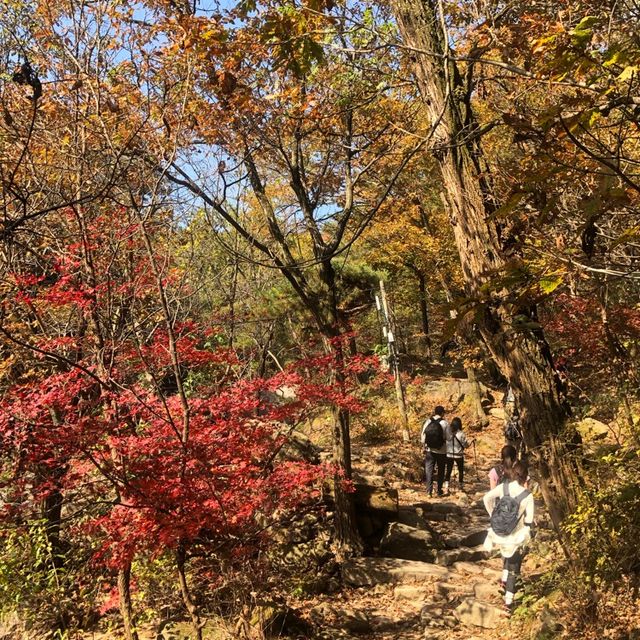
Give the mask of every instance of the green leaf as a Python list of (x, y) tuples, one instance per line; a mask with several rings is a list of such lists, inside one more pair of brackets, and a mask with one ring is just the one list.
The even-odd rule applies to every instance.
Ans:
[(539, 281), (540, 288), (544, 294), (549, 295), (556, 289), (563, 284), (564, 280), (563, 274), (560, 273), (544, 275)]
[(628, 52), (619, 48), (617, 46), (612, 47), (605, 53), (603, 65), (605, 68), (610, 67), (616, 65), (622, 64), (628, 60)]
[(592, 28), (594, 26), (599, 22), (599, 18), (595, 16), (586, 16), (578, 23), (574, 29), (574, 31), (585, 31)]
[(631, 65), (625, 67), (623, 71), (617, 76), (617, 80), (622, 82), (629, 81), (633, 78), (634, 75), (638, 73), (639, 69), (638, 65)]

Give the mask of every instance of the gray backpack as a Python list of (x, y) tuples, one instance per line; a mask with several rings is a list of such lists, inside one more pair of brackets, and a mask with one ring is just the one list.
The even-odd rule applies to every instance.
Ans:
[(530, 491), (525, 490), (514, 498), (509, 495), (509, 480), (505, 479), (503, 483), (503, 490), (504, 494), (496, 503), (490, 517), (490, 525), (495, 534), (502, 536), (507, 536), (514, 531), (521, 516), (519, 516), (519, 509), (523, 500), (530, 495)]

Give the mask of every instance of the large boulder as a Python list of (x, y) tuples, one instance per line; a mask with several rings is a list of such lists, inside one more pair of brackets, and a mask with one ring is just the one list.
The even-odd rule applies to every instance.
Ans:
[(465, 398), (476, 393), (475, 385), (479, 389), (480, 399), (490, 399), (490, 393), (488, 388), (483, 384), (479, 382), (470, 382), (468, 379), (446, 378), (429, 381), (423, 389), (425, 394), (444, 400), (450, 405), (455, 407), (465, 400)]
[(416, 560), (428, 562), (433, 561), (434, 557), (433, 540), (433, 535), (428, 530), (420, 529), (396, 522), (392, 522), (389, 526), (380, 543), (380, 552), (383, 556), (408, 560)]
[(448, 549), (455, 549), (459, 547), (476, 547), (483, 544), (486, 538), (487, 532), (487, 528), (483, 528), (475, 532), (464, 535), (459, 533), (454, 533), (445, 537), (444, 540), (444, 546)]
[(356, 510), (379, 515), (385, 515), (391, 519), (396, 519), (398, 512), (398, 490), (385, 487), (356, 483), (354, 499)]
[(400, 506), (399, 508), (397, 521), (405, 525), (418, 529), (429, 530), (425, 516), (424, 508), (412, 506)]

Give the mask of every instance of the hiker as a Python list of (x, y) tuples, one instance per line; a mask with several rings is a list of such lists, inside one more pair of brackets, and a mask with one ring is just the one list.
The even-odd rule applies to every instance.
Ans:
[(428, 494), (431, 497), (433, 493), (433, 477), (434, 467), (436, 471), (437, 495), (442, 497), (446, 463), (446, 438), (449, 428), (448, 422), (443, 418), (445, 411), (442, 406), (436, 406), (432, 417), (425, 421), (421, 434), (421, 440), (424, 448), (425, 458), (425, 463), (426, 483)]
[(446, 468), (444, 488), (445, 492), (448, 493), (454, 462), (458, 469), (459, 490), (464, 491), (464, 449), (468, 447), (470, 443), (462, 430), (462, 423), (460, 417), (454, 417), (451, 422), (447, 436), (446, 443)]
[(505, 419), (508, 421), (513, 415), (517, 411), (515, 399), (515, 395), (510, 384), (508, 384), (505, 393), (503, 394), (502, 403), (505, 415)]
[(504, 601), (507, 612), (511, 614), (516, 588), (516, 582), (519, 578), (525, 545), (531, 540), (534, 514), (534, 501), (531, 492), (526, 488), (528, 481), (528, 469), (525, 463), (517, 461), (506, 472), (504, 481), (486, 494), (483, 499), (485, 507), (490, 516), (490, 526), (484, 545), (485, 550), (490, 551), (497, 545), (503, 558), (503, 568), (501, 583), (504, 589)]
[(501, 461), (490, 469), (489, 476), (490, 489), (494, 489), (497, 485), (502, 483), (505, 477), (505, 473), (509, 471), (513, 465), (517, 460), (517, 449), (511, 445), (504, 445), (501, 450)]
[(504, 435), (506, 443), (512, 445), (519, 452), (523, 446), (523, 438), (520, 423), (520, 418), (518, 410), (516, 408), (511, 416), (506, 421), (504, 429)]

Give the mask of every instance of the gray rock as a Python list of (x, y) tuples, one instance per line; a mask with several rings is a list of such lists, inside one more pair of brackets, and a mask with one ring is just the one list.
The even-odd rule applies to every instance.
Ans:
[(434, 502), (430, 503), (426, 503), (422, 505), (425, 509), (426, 513), (432, 512), (439, 513), (450, 514), (463, 515), (465, 510), (458, 505), (451, 502), (447, 502), (439, 503)]
[(401, 584), (394, 587), (393, 594), (396, 599), (400, 600), (419, 601), (421, 606), (425, 598), (427, 597), (428, 591), (427, 587), (421, 585)]
[(458, 625), (458, 621), (456, 617), (452, 615), (448, 615), (443, 617), (443, 621), (446, 625), (447, 626), (451, 628), (455, 627)]
[(489, 604), (478, 601), (472, 598), (466, 598), (454, 611), (455, 616), (461, 624), (477, 626), (488, 629), (496, 629), (505, 618), (504, 612), (499, 608)]
[(321, 459), (321, 454), (319, 450), (306, 435), (299, 431), (285, 432), (286, 441), (278, 456), (279, 458), (287, 460), (311, 462), (317, 464)]
[(386, 487), (390, 485), (385, 477), (355, 472), (354, 475), (354, 479), (358, 484), (362, 484), (367, 485), (378, 487)]
[(436, 553), (435, 562), (440, 565), (447, 566), (451, 566), (457, 563), (466, 562), (464, 563), (474, 562), (486, 559), (489, 557), (489, 553), (481, 547), (476, 547), (472, 548), (468, 547), (459, 547), (461, 548), (438, 551)]
[(487, 535), (487, 528), (482, 529), (466, 535), (462, 538), (460, 542), (460, 546), (471, 547), (478, 547), (479, 545), (483, 545)]
[(481, 565), (475, 564), (472, 562), (462, 561), (453, 563), (452, 569), (457, 572), (475, 574), (484, 574), (485, 568)]
[(405, 506), (400, 506), (398, 512), (398, 522), (405, 525), (418, 529), (428, 529), (424, 516), (424, 511), (421, 507)]
[(499, 596), (498, 588), (498, 584), (493, 582), (479, 582), (474, 584), (474, 594), (476, 599), (482, 601), (489, 601), (494, 600)]
[(607, 424), (592, 418), (586, 418), (574, 424), (576, 429), (580, 434), (585, 442), (604, 439), (609, 435), (609, 428)]
[(445, 547), (449, 549), (454, 549), (460, 547), (477, 547), (484, 543), (487, 533), (487, 529), (486, 527), (474, 532), (466, 535), (456, 534), (451, 535), (444, 538)]
[(437, 623), (440, 622), (443, 615), (443, 609), (439, 606), (431, 603), (422, 607), (420, 614), (420, 619), (422, 623), (428, 624), (433, 626), (437, 626)]
[(495, 582), (501, 579), (502, 575), (502, 571), (500, 569), (489, 567), (484, 567), (482, 570), (482, 575)]
[(436, 592), (449, 600), (459, 597), (467, 597), (472, 595), (473, 593), (472, 589), (470, 585), (462, 585), (457, 583), (441, 582), (437, 582), (435, 586)]
[(356, 509), (367, 513), (372, 512), (376, 514), (383, 514), (389, 517), (397, 518), (398, 508), (398, 490), (388, 488), (356, 483), (354, 498)]
[(354, 586), (371, 586), (382, 583), (409, 583), (426, 580), (432, 578), (443, 578), (449, 574), (447, 568), (430, 563), (392, 558), (356, 558), (348, 561), (342, 566), (342, 575), (345, 582)]
[(399, 558), (410, 560), (417, 560), (426, 562), (430, 562), (434, 560), (433, 539), (432, 534), (428, 531), (415, 528), (396, 522), (392, 522), (389, 526), (380, 544), (380, 553), (386, 557)]

